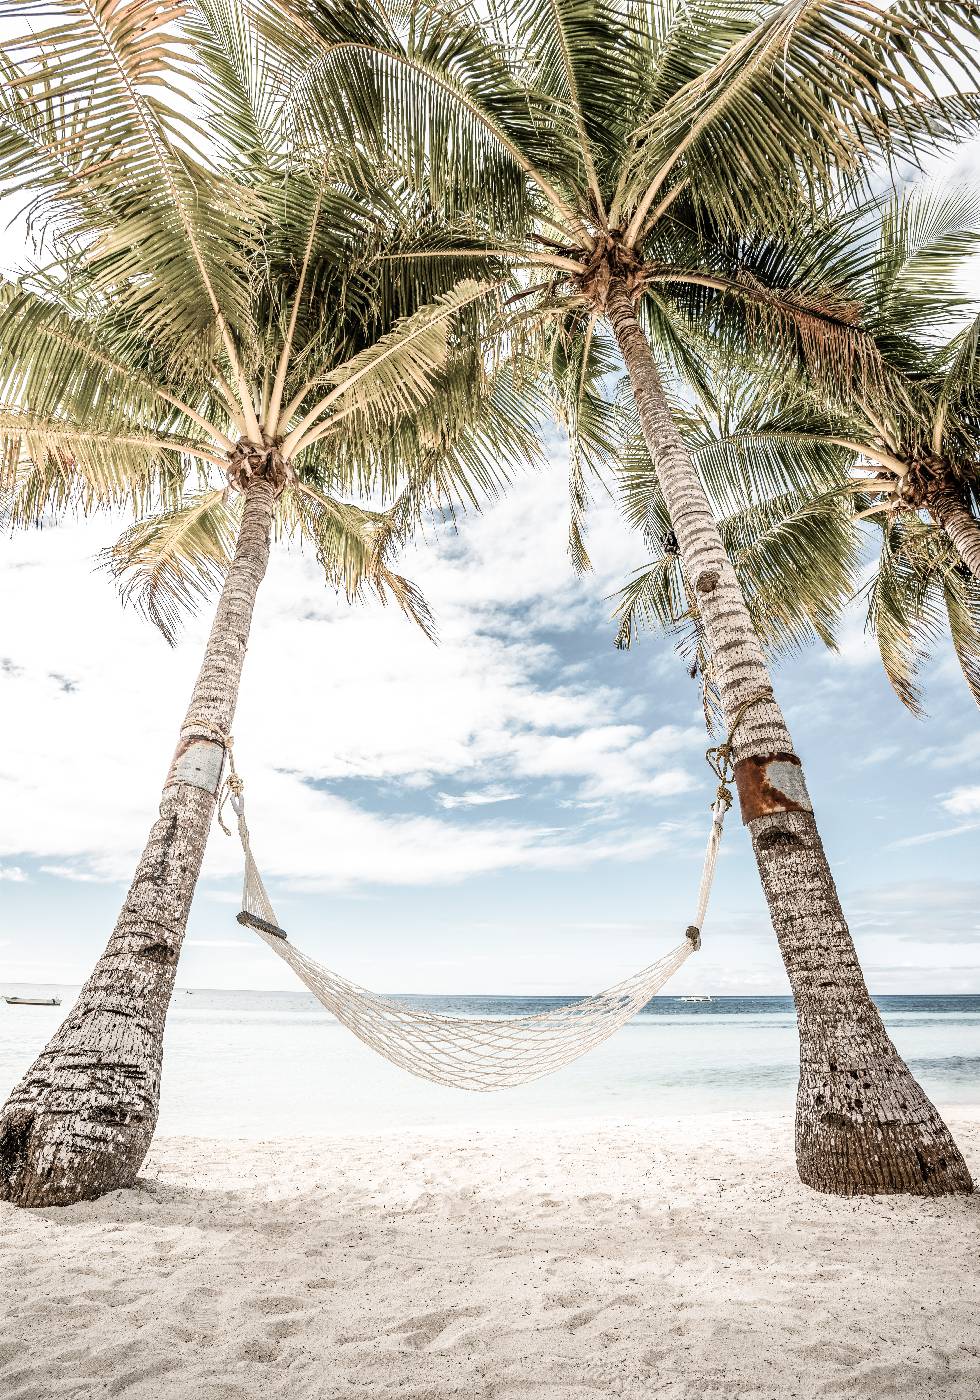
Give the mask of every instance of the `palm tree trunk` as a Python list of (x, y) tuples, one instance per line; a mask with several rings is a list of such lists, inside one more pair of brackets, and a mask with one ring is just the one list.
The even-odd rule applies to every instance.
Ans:
[(161, 806), (110, 941), (65, 1021), (0, 1110), (0, 1198), (31, 1207), (69, 1204), (132, 1184), (146, 1155), (158, 1116), (163, 1032), (191, 902), (200, 871), (222, 773), (225, 749), (214, 733), (227, 734), (233, 719), (256, 594), (267, 567), (275, 489), (267, 479), (256, 479), (248, 488), (234, 558), (227, 574), (201, 668), (162, 795)]
[(807, 794), (802, 767), (792, 745), (751, 620), (704, 491), (672, 414), (652, 355), (625, 284), (612, 279), (605, 308), (626, 365), (646, 442), (654, 459), (689, 583), (696, 592), (724, 710), (730, 727), (743, 704), (761, 694), (768, 698), (748, 708), (735, 734), (736, 782), (768, 905), (797, 1008), (801, 1055), (796, 1124), (796, 1155), (801, 1180), (815, 1189), (845, 1196), (889, 1191), (931, 1195), (972, 1190), (970, 1175), (947, 1127), (897, 1052), (868, 993)]
[(962, 561), (976, 580), (980, 581), (980, 524), (969, 510), (963, 497), (954, 490), (943, 490), (930, 495), (928, 502), (930, 511), (953, 544)]

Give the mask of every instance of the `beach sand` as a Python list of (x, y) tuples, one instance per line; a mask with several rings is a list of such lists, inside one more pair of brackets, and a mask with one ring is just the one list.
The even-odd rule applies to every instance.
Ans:
[[(909, 1199), (839, 1200), (807, 1192), (796, 1179), (788, 1119), (717, 1116), (545, 1130), (519, 1129), (258, 1141), (159, 1138), (136, 1188), (70, 1209), (26, 1212), (0, 1206), (1, 1283), (0, 1395), (9, 1400), (123, 1395), (158, 1400), (301, 1400), (591, 1400), (595, 1397), (759, 1397), (935, 1397), (976, 1400), (980, 1393), (980, 1196), (934, 1201)], [(948, 1117), (980, 1177), (980, 1109)]]

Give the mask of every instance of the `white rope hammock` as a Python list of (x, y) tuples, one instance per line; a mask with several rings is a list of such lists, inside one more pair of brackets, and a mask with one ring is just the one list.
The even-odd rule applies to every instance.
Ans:
[(255, 929), (264, 942), (289, 966), (320, 1003), (363, 1042), (396, 1065), (421, 1078), (463, 1089), (489, 1091), (518, 1086), (557, 1070), (604, 1041), (643, 1008), (700, 945), (700, 931), (707, 905), (729, 799), (720, 797), (715, 802), (694, 924), (688, 928), (684, 941), (659, 960), (601, 993), (555, 1009), (521, 1017), (475, 1018), (443, 1015), (410, 1008), (397, 999), (378, 995), (342, 977), (297, 949), (280, 927), (253, 857), (240, 788), (229, 792), (246, 860), (242, 908), (237, 920)]
[(221, 816), (226, 796), (233, 806), (244, 854), (244, 887), (239, 922), (253, 928), (272, 951), (288, 964), (317, 1000), (358, 1038), (394, 1064), (419, 1077), (444, 1085), (479, 1091), (498, 1090), (523, 1084), (555, 1071), (597, 1046), (638, 1013), (700, 946), (702, 928), (715, 871), (726, 812), (731, 805), (731, 735), (751, 701), (741, 708), (726, 743), (708, 752), (708, 760), (719, 779), (694, 918), (682, 943), (652, 964), (602, 992), (555, 1009), (519, 1017), (479, 1017), (449, 1016), (411, 1008), (398, 999), (378, 995), (344, 978), (298, 950), (280, 926), (254, 858), (245, 817), (243, 784), (235, 769), (231, 737), (221, 735), (230, 765), (218, 815), (222, 828), (231, 835)]

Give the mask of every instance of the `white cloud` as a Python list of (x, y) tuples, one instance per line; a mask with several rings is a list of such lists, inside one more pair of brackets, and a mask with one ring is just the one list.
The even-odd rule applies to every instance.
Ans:
[(866, 631), (864, 611), (858, 606), (853, 606), (846, 611), (836, 634), (837, 647), (835, 651), (826, 651), (822, 653), (827, 665), (831, 670), (843, 667), (856, 668), (868, 666), (881, 659), (875, 640)]
[(956, 769), (971, 768), (980, 764), (980, 732), (973, 730), (949, 745), (931, 745), (922, 749), (919, 754), (914, 756), (917, 760), (937, 769)]
[[(956, 837), (980, 829), (980, 820), (968, 820), (953, 826), (940, 828), (902, 838), (890, 843), (893, 848), (903, 848), (921, 846)], [(980, 786), (974, 785), (955, 788), (941, 800), (940, 806), (953, 816), (966, 817), (980, 816)]]
[[(554, 634), (608, 618), (607, 594), (643, 554), (608, 511), (598, 511), (589, 546), (608, 568), (582, 580), (566, 561), (564, 482), (552, 471), (523, 480), (503, 502), (432, 546), (419, 546), (403, 563), (436, 609), (442, 642), (434, 647), (392, 608), (349, 608), (323, 586), (314, 560), (277, 549), (259, 599), (235, 727), (236, 747), (258, 851), (271, 875), (319, 889), (369, 882), (422, 884), (515, 867), (555, 868), (612, 858), (637, 859), (662, 846), (670, 820), (639, 836), (617, 810), (626, 799), (667, 801), (693, 786), (682, 759), (705, 741), (696, 728), (660, 722), (652, 731), (638, 721), (634, 659), (617, 657), (610, 669), (618, 683), (597, 684), (558, 651)], [(127, 880), (151, 823), (210, 619), (197, 619), (175, 652), (134, 612), (122, 610), (106, 577), (92, 572), (92, 558), (118, 528), (103, 518), (12, 537), (0, 565), (8, 589), (29, 590), (31, 605), (5, 618), (0, 684), (7, 725), (28, 740), (0, 758), (0, 857), (39, 859), (46, 874), (70, 880)], [(453, 816), (456, 807), (476, 810), (512, 800), (519, 795), (572, 803), (567, 824)], [(210, 843), (204, 874), (223, 877), (240, 869), (240, 851), (218, 833)], [(571, 810), (595, 803), (601, 829), (584, 830)], [(384, 793), (397, 796), (398, 814), (384, 810)], [(439, 786), (451, 780), (462, 784), (459, 796)], [(349, 779), (378, 786), (346, 788)]]
[(663, 763), (679, 752), (704, 746), (704, 731), (665, 726), (648, 735), (640, 726), (598, 724), (571, 734), (522, 734), (513, 736), (512, 749), (516, 771), (530, 777), (558, 778), (571, 777), (582, 780), (581, 796), (585, 799), (637, 796), (668, 796), (684, 792), (694, 785), (689, 775), (675, 766), (664, 770)]
[(890, 843), (890, 849), (906, 848), (929, 844), (966, 834), (980, 828), (980, 822), (968, 822), (952, 827), (942, 828), (914, 835), (896, 840)]
[(20, 867), (15, 865), (0, 865), (0, 881), (6, 881), (18, 883), (27, 881), (28, 877), (26, 872)]
[(439, 792), (436, 796), (437, 804), (448, 811), (458, 808), (491, 805), (517, 800), (522, 796), (519, 792), (509, 790), (501, 786), (489, 786), (482, 789), (471, 789), (458, 794)]
[[(336, 889), (367, 882), (419, 885), (518, 868), (558, 869), (611, 859), (639, 860), (669, 848), (673, 841), (687, 838), (687, 826), (669, 820), (641, 831), (617, 825), (588, 836), (573, 820), (566, 826), (497, 821), (457, 823), (429, 816), (380, 816), (337, 796), (294, 782), (288, 775), (265, 773), (252, 785), (249, 820), (254, 850), (263, 872), (298, 890)], [(238, 844), (217, 836), (212, 838), (207, 869), (212, 874), (238, 874), (241, 856)]]
[(888, 744), (875, 747), (859, 761), (859, 766), (864, 767), (871, 766), (883, 763), (900, 753), (899, 745)]
[(965, 816), (980, 813), (980, 785), (955, 788), (942, 802), (943, 808), (955, 816)]
[(89, 869), (84, 865), (58, 864), (45, 864), (40, 867), (41, 873), (57, 878), (83, 883), (96, 881), (102, 877), (94, 871)]
[[(918, 944), (923, 963), (935, 960), (936, 945), (980, 943), (980, 881), (949, 879), (941, 882), (930, 880), (909, 880), (849, 893), (845, 900), (852, 928), (862, 934), (862, 949), (867, 938), (888, 940), (894, 953), (894, 938)], [(945, 947), (941, 964), (948, 965), (952, 957)]]

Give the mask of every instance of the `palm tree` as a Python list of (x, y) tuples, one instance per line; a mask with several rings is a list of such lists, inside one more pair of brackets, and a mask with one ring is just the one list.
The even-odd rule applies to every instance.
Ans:
[[(923, 713), (918, 673), (945, 635), (950, 639), (970, 691), (980, 704), (980, 586), (963, 563), (945, 531), (913, 510), (874, 516), (862, 526), (871, 499), (852, 490), (854, 453), (817, 434), (797, 440), (801, 423), (766, 415), (761, 427), (756, 385), (742, 378), (717, 404), (677, 412), (757, 633), (770, 663), (818, 640), (833, 650), (839, 623), (852, 604), (863, 607), (866, 631), (876, 639), (884, 670), (899, 699), (917, 716)], [(648, 451), (636, 432), (626, 429), (621, 478), (624, 515), (644, 534), (652, 555), (618, 593), (616, 646), (628, 650), (639, 631), (651, 628), (675, 639), (693, 677), (701, 678), (709, 725), (719, 722), (710, 661), (696, 600), (686, 586), (677, 545)]]
[[(858, 579), (877, 537), (879, 557), (862, 588), (868, 629), (877, 637), (884, 669), (899, 698), (916, 714), (921, 713), (917, 671), (943, 632), (948, 632), (967, 683), (980, 704), (980, 569), (980, 395), (976, 349), (980, 326), (974, 299), (962, 295), (980, 230), (980, 204), (975, 190), (964, 188), (915, 190), (828, 218), (808, 231), (806, 258), (820, 258), (827, 284), (851, 289), (887, 374), (887, 393), (857, 377), (845, 385), (846, 394), (829, 394), (825, 384), (771, 353), (723, 365), (709, 380), (702, 409), (680, 419), (760, 635), (779, 646), (817, 636), (830, 643), (833, 619), (858, 589)], [(629, 426), (624, 481), (627, 513), (640, 526), (649, 512), (649, 535), (658, 555), (622, 592), (620, 640), (627, 642), (634, 622), (645, 618), (672, 631), (697, 619), (689, 604), (675, 609), (677, 562), (661, 548), (664, 508), (649, 455), (634, 424)], [(786, 550), (781, 577), (773, 551)], [(773, 256), (776, 240), (768, 238), (763, 254)]]
[(125, 587), (172, 639), (182, 613), (221, 587), (215, 617), (154, 824), (111, 939), (68, 1017), (0, 1111), (0, 1196), (22, 1205), (68, 1204), (132, 1182), (146, 1152), (157, 1118), (163, 1027), (186, 923), (216, 802), (257, 592), (265, 574), (272, 535), (297, 535), (313, 547), (328, 579), (354, 597), (368, 587), (428, 626), (424, 601), (390, 563), (427, 500), (466, 503), (501, 484), (510, 468), (534, 455), (536, 411), (510, 360), (488, 356), (477, 325), (497, 293), (476, 282), (438, 289), (429, 301), (388, 288), (378, 259), (395, 208), (368, 181), (359, 157), (311, 137), (306, 114), (242, 9), (224, 0), (162, 8), (155, 0), (126, 0), (109, 9), (67, 4), (54, 19), (8, 43), (0, 125), (0, 179), (31, 191), (30, 219), (44, 259), (3, 290), (0, 311), (0, 489), (13, 524), (39, 520), (51, 505), (158, 507), (128, 530), (109, 556)]
[(803, 777), (745, 601), (667, 394), (653, 349), (685, 359), (672, 322), (679, 313), (706, 328), (777, 340), (827, 378), (877, 373), (879, 357), (846, 305), (805, 274), (790, 287), (742, 266), (745, 234), (778, 225), (849, 179), (863, 179), (875, 154), (902, 159), (947, 136), (978, 104), (970, 95), (937, 96), (936, 72), (975, 74), (977, 64), (960, 35), (978, 21), (971, 0), (936, 0), (879, 10), (858, 0), (792, 0), (788, 3), (641, 3), (637, 0), (521, 0), (506, 7), (405, 5), (392, 23), (380, 8), (276, 2), (282, 50), (316, 92), (321, 122), (357, 141), (378, 141), (391, 161), (425, 191), (439, 219), (430, 238), (402, 244), (406, 268), (520, 268), (525, 286), (513, 313), (560, 327), (565, 363), (579, 361), (586, 379), (592, 344), (610, 333), (622, 359), (702, 624), (732, 742), (742, 809), (797, 1006), (802, 1048), (796, 1138), (800, 1176), (817, 1189), (843, 1193), (894, 1191), (934, 1194), (971, 1189), (970, 1175), (942, 1120), (898, 1055), (868, 994), (822, 845)]

